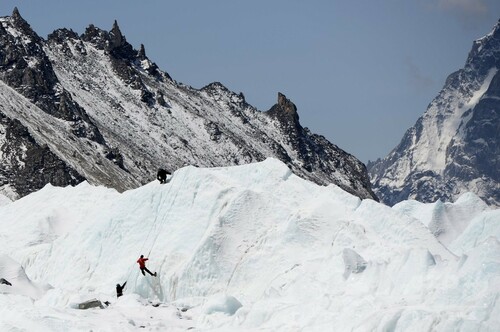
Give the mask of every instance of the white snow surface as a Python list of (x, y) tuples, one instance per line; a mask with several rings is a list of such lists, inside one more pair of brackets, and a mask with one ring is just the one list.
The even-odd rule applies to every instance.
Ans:
[[(184, 331), (188, 329), (202, 331), (497, 331), (500, 321), (500, 211), (489, 208), (473, 194), (465, 194), (455, 203), (424, 204), (408, 201), (391, 208), (371, 200), (361, 200), (334, 186), (319, 186), (295, 176), (284, 164), (272, 158), (260, 163), (221, 168), (184, 167), (176, 171), (166, 185), (155, 182), (122, 193), (103, 187), (96, 187), (84, 182), (76, 187), (59, 188), (48, 185), (39, 191), (0, 207), (0, 276), (13, 284), (0, 286), (0, 331)], [(141, 253), (148, 257), (147, 267), (159, 277), (142, 276), (136, 262)], [(106, 308), (77, 309), (79, 303), (94, 299), (111, 302)], [(116, 298), (114, 285), (128, 281), (122, 298)], [(441, 232), (432, 231), (432, 224), (439, 225)]]
[(10, 203), (12, 201), (8, 196), (4, 195), (0, 192), (0, 206), (6, 205)]

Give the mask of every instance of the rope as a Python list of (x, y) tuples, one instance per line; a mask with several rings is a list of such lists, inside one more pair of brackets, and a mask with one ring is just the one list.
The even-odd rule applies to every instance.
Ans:
[[(157, 204), (155, 215), (155, 218), (149, 231), (147, 237), (146, 237), (140, 250), (141, 254), (142, 253), (145, 246), (154, 228), (155, 230), (159, 213), (159, 212), (163, 202), (163, 198), (164, 192), (162, 189), (160, 196), (159, 204)], [(170, 185), (168, 190), (167, 197), (169, 197), (172, 189), (172, 185)], [(149, 256), (151, 252), (151, 248), (147, 256), (149, 257)]]
[(186, 178), (186, 176), (184, 176), (180, 184), (176, 194), (173, 199), (167, 211), (160, 224), (160, 228), (159, 228), (153, 241), (150, 249), (148, 255), (148, 257), (151, 253), (162, 230), (165, 224), (166, 224), (165, 220), (168, 220), (168, 216), (177, 198), (179, 190), (182, 188), (185, 182)]
[[(159, 202), (157, 205), (156, 213), (155, 214), (155, 218), (149, 231), (148, 234), (143, 242), (142, 247), (141, 245), (140, 253), (142, 253), (147, 242), (150, 236), (152, 231), (155, 227), (157, 222), (159, 211), (163, 201), (164, 191), (162, 190), (160, 194)], [(129, 271), (126, 280), (127, 281), (128, 281), (136, 263), (135, 262), (130, 266)], [(169, 194), (172, 188), (172, 186), (170, 186), (168, 191), (168, 195)], [(150, 250), (149, 254), (152, 251)], [(172, 175), (171, 180), (173, 177)]]

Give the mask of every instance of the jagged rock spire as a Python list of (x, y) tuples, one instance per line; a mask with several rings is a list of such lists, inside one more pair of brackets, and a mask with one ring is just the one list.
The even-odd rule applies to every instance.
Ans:
[(33, 37), (38, 40), (39, 37), (36, 34), (31, 28), (27, 21), (21, 16), (17, 7), (14, 8), (14, 9), (11, 17), (13, 26), (14, 26), (25, 34), (29, 35)]
[(13, 14), (12, 12), (12, 17), (15, 19), (22, 18), (17, 7), (14, 7)]
[(297, 109), (294, 103), (287, 99), (285, 95), (279, 92), (278, 93), (278, 104), (283, 111), (290, 115), (295, 116), (297, 115)]
[(297, 106), (283, 94), (280, 92), (278, 92), (278, 100), (277, 104), (273, 106), (271, 110), (273, 114), (274, 114), (279, 118), (283, 120), (290, 121), (290, 120), (297, 126), (299, 126), (299, 116), (297, 112)]
[(138, 53), (138, 56), (137, 57), (141, 60), (145, 60), (147, 58), (145, 48), (143, 44), (141, 44), (140, 49)]
[(114, 48), (122, 46), (125, 42), (125, 39), (121, 32), (117, 22), (115, 19), (111, 32), (110, 30), (111, 46), (111, 48)]

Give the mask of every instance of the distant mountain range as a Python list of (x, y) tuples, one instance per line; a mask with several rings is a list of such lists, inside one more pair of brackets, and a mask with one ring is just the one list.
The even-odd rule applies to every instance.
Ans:
[(458, 196), (467, 191), (474, 192), (490, 205), (500, 206), (500, 71), (500, 20), (490, 33), (474, 42), (464, 67), (448, 77), (443, 88), (414, 126), (407, 131), (399, 145), (384, 158), (368, 164), (374, 190), (380, 199), (385, 203), (391, 205), (406, 199), (414, 199), (424, 202), (433, 202), (439, 199), (444, 201), (455, 200)]
[(60, 186), (73, 185), (86, 180), (95, 185), (103, 185), (122, 191), (137, 187), (155, 179), (157, 168), (165, 168), (171, 172), (185, 165), (208, 167), (236, 165), (260, 161), (272, 157), (282, 160), (296, 175), (323, 185), (333, 183), (358, 197), (377, 199), (372, 191), (366, 168), (361, 162), (324, 138), (301, 126), (295, 105), (282, 94), (278, 93), (277, 103), (264, 113), (245, 102), (244, 94), (231, 92), (220, 83), (212, 83), (201, 89), (196, 89), (175, 81), (146, 56), (144, 45), (137, 51), (126, 40), (116, 22), (109, 32), (90, 25), (81, 36), (68, 29), (55, 30), (46, 40), (36, 34), (15, 8), (12, 16), (0, 17), (0, 193), (12, 199), (17, 199), (41, 188), (48, 183)]

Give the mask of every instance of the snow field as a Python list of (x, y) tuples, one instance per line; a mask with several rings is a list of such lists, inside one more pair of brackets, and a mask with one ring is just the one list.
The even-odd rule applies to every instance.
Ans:
[[(433, 330), (493, 331), (500, 322), (500, 247), (500, 211), (488, 209), (475, 195), (467, 194), (453, 204), (404, 202), (392, 208), (369, 200), (360, 200), (335, 186), (321, 187), (297, 177), (280, 161), (269, 159), (264, 162), (241, 166), (211, 169), (188, 167), (177, 170), (168, 184), (160, 185), (157, 181), (120, 194), (114, 190), (82, 184), (76, 187), (59, 188), (47, 186), (38, 192), (0, 207), (0, 241), (5, 244), (0, 252), (0, 277), (9, 271), (25, 271), (23, 291), (0, 287), (0, 316), (0, 329), (64, 331), (69, 327), (73, 330), (134, 330), (142, 326), (150, 330), (185, 330), (192, 327), (198, 330), (295, 330), (418, 331)], [(74, 305), (93, 298), (113, 303), (106, 309), (76, 310)], [(141, 253), (148, 257), (147, 268), (158, 273), (158, 278), (141, 275), (136, 261)], [(126, 281), (125, 296), (116, 300), (114, 286)]]

